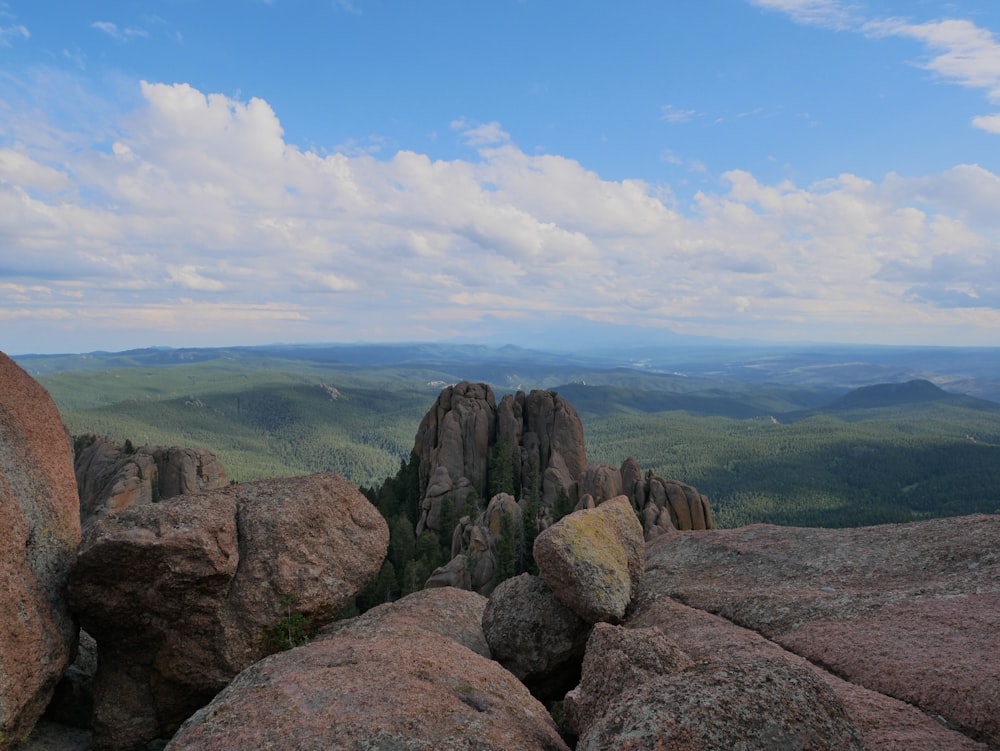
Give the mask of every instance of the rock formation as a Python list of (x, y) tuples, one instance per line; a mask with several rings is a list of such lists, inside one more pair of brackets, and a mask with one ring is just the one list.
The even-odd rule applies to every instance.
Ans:
[(64, 598), (64, 589), (80, 537), (77, 494), (72, 469), (72, 445), (50, 394), (5, 355), (0, 352), (0, 749), (9, 748), (27, 735), (43, 711), (76, 645), (76, 630)]
[(160, 501), (182, 494), (220, 488), (229, 484), (226, 472), (214, 453), (204, 448), (145, 446), (134, 448), (119, 445), (108, 439), (89, 434), (81, 439), (74, 466), (80, 501), (80, 515), (85, 529), (92, 521), (127, 507)]
[(590, 507), (621, 494), (626, 495), (641, 515), (645, 537), (648, 541), (671, 530), (699, 530), (716, 528), (709, 499), (691, 486), (676, 480), (669, 480), (654, 475), (650, 469), (643, 476), (640, 464), (633, 458), (627, 458), (619, 468), (604, 464), (589, 465), (580, 485), (581, 500), (578, 507)]
[(491, 489), (504, 491), (524, 500), (536, 494), (542, 508), (551, 508), (562, 490), (575, 502), (578, 497), (577, 483), (587, 467), (582, 424), (571, 404), (552, 392), (536, 390), (527, 395), (522, 392), (504, 397), (498, 406), (491, 386), (463, 381), (442, 391), (433, 407), (422, 420), (415, 439), (414, 452), (418, 458), (421, 495), (421, 513), (417, 531), (418, 536), (425, 528), (440, 532), (443, 502), (452, 503), (452, 518), (456, 518), (471, 493), (484, 500), (495, 494)]
[(307, 645), (269, 657), (246, 670), (207, 706), (188, 720), (167, 747), (167, 751), (216, 751), (223, 748), (316, 751), (353, 748), (413, 750), (423, 749), (501, 751), (568, 751), (547, 711), (516, 678), (482, 653), (483, 637), (479, 625), (485, 599), (476, 594), (450, 588), (420, 591), (398, 602), (382, 606), (340, 626)]
[[(419, 460), (420, 514), (416, 535), (427, 530), (452, 534), (451, 560), (432, 573), (425, 586), (456, 586), (489, 595), (496, 583), (498, 568), (499, 520), (505, 512), (515, 518), (520, 547), (531, 547), (533, 535), (569, 511), (592, 508), (623, 494), (639, 512), (646, 540), (673, 530), (710, 529), (715, 527), (708, 498), (687, 484), (654, 476), (651, 471), (644, 476), (636, 460), (629, 458), (620, 466), (587, 464), (582, 423), (572, 406), (554, 392), (537, 390), (504, 396), (498, 405), (490, 385), (463, 382), (444, 389), (421, 423), (415, 440), (414, 455)], [(485, 512), (479, 510), (483, 498), (489, 501)]]
[(339, 475), (321, 474), (300, 478), (264, 481), (182, 496), (156, 504), (133, 506), (92, 525), (85, 535), (71, 580), (70, 601), (83, 626), (98, 641), (99, 665), (94, 682), (94, 733), (99, 749), (129, 749), (157, 737), (168, 737), (193, 711), (204, 704), (242, 670), (275, 649), (297, 641), (315, 625), (333, 618), (377, 573), (389, 543), (386, 522), (359, 492)]

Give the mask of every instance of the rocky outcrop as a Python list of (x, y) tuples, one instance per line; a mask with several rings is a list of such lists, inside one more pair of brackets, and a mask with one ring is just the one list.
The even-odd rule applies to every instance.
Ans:
[(80, 439), (74, 466), (80, 501), (80, 515), (84, 527), (112, 512), (135, 505), (148, 504), (183, 494), (225, 487), (228, 483), (226, 472), (215, 454), (205, 448), (195, 448), (119, 445), (109, 439), (90, 434)]
[(9, 748), (27, 735), (43, 711), (63, 671), (71, 659), (77, 632), (64, 599), (64, 589), (80, 537), (77, 493), (73, 475), (71, 442), (50, 394), (5, 355), (0, 352), (0, 749)]
[(652, 748), (674, 748), (699, 751), (736, 748), (750, 750), (796, 749), (802, 751), (863, 751), (865, 746), (842, 703), (829, 686), (807, 665), (755, 655), (722, 654), (695, 663), (657, 629), (619, 629), (599, 623), (588, 644), (581, 685), (568, 699), (570, 719), (579, 735), (576, 751), (601, 751), (614, 748), (623, 751), (641, 751)]
[(497, 583), (500, 552), (505, 532), (505, 518), (508, 549), (507, 555), (515, 555), (515, 530), (520, 529), (522, 513), (520, 505), (508, 493), (498, 493), (475, 519), (467, 516), (460, 519), (452, 534), (451, 561), (434, 571), (425, 584), (428, 588), (452, 586), (470, 590), (488, 596)]
[(522, 574), (499, 584), (491, 594), (482, 617), (482, 627), (493, 657), (527, 686), (533, 695), (544, 701), (559, 700), (579, 681), (580, 664), (592, 626), (563, 605), (541, 577)]
[(440, 531), (444, 502), (452, 505), (450, 517), (454, 519), (472, 493), (479, 499), (490, 499), (499, 490), (523, 499), (536, 496), (543, 509), (551, 508), (563, 491), (575, 502), (578, 497), (577, 484), (587, 466), (582, 423), (571, 405), (553, 392), (535, 390), (526, 395), (522, 392), (504, 397), (498, 405), (490, 385), (463, 381), (442, 391), (433, 407), (422, 420), (415, 439), (414, 452), (419, 461), (421, 512), (417, 530), (418, 535), (425, 529)]
[(588, 623), (621, 621), (633, 597), (638, 594), (642, 582), (644, 559), (644, 546), (641, 526), (627, 497), (620, 496), (602, 504), (595, 509), (575, 512), (540, 533), (534, 544), (534, 557), (542, 577), (562, 604)]
[(642, 520), (645, 538), (649, 540), (671, 531), (703, 530), (716, 528), (709, 499), (695, 488), (677, 480), (669, 480), (654, 475), (650, 469), (643, 475), (640, 465), (634, 458), (627, 458), (620, 467), (604, 464), (589, 465), (580, 483), (581, 500), (577, 507), (593, 507), (610, 498), (623, 494), (627, 496), (639, 513)]
[(70, 601), (83, 626), (98, 641), (99, 665), (94, 681), (94, 729), (97, 748), (130, 749), (156, 737), (168, 737), (186, 717), (205, 703), (243, 669), (278, 648), (297, 642), (314, 627), (334, 617), (377, 573), (388, 546), (388, 529), (382, 517), (355, 488), (338, 475), (321, 474), (300, 478), (264, 481), (182, 496), (156, 504), (133, 506), (94, 524), (85, 535), (71, 580)]
[(338, 627), (309, 644), (265, 659), (242, 673), (206, 707), (187, 721), (167, 747), (168, 751), (215, 751), (221, 748), (316, 751), (339, 748), (455, 751), (473, 748), (483, 751), (563, 751), (567, 749), (548, 713), (510, 673), (468, 645), (481, 643), (480, 620), (485, 599), (473, 593), (448, 588), (420, 591), (396, 603), (384, 605)]
[[(645, 592), (630, 625), (659, 625), (695, 658), (711, 643), (718, 628), (699, 616), (697, 629), (677, 625), (679, 619), (668, 612), (675, 598), (763, 634), (785, 654), (795, 653), (848, 679), (848, 685), (821, 670), (843, 701), (870, 748), (888, 749), (977, 748), (981, 746), (927, 719), (930, 715), (994, 746), (1000, 745), (1000, 660), (995, 637), (1000, 631), (1000, 516), (977, 516), (854, 529), (803, 529), (763, 525), (664, 537), (648, 546)], [(734, 649), (718, 643), (712, 649)]]

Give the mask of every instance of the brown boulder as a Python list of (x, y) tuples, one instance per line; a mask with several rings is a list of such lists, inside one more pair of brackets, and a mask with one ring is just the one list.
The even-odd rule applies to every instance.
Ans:
[[(509, 672), (466, 645), (469, 633), (479, 628), (483, 597), (449, 588), (422, 591), (359, 617), (307, 645), (269, 657), (244, 671), (206, 707), (190, 718), (167, 746), (168, 751), (215, 751), (222, 748), (274, 750), (326, 751), (330, 749), (420, 749), (502, 751), (532, 750), (563, 751), (567, 749), (547, 712)], [(450, 614), (451, 626), (439, 615), (443, 604)], [(404, 608), (407, 614), (400, 619), (395, 612)], [(458, 607), (445, 604), (459, 599)]]
[(643, 576), (644, 550), (642, 528), (627, 497), (619, 496), (595, 508), (574, 512), (540, 533), (534, 543), (533, 554), (541, 576), (563, 604), (588, 623), (603, 621), (617, 622), (622, 619), (631, 600), (639, 591)]
[(65, 603), (64, 589), (80, 538), (77, 492), (73, 474), (71, 441), (50, 395), (7, 356), (0, 352), (0, 615), (0, 750), (25, 738), (41, 715), (74, 649), (77, 631)]
[(360, 493), (343, 478), (329, 473), (291, 479), (264, 481), (182, 496), (160, 503), (129, 508), (94, 524), (86, 533), (71, 580), (70, 600), (84, 627), (99, 643), (99, 667), (94, 682), (94, 738), (98, 748), (127, 749), (170, 733), (248, 665), (336, 615), (376, 575), (387, 550), (388, 531), (384, 520)]
[(580, 664), (591, 626), (562, 605), (540, 577), (524, 574), (501, 582), (491, 594), (482, 617), (482, 628), (494, 658), (527, 686), (535, 696), (544, 701), (559, 699), (579, 680)]
[(651, 543), (647, 550), (649, 565), (646, 587), (753, 629), (811, 661), (829, 666), (854, 683), (914, 705), (975, 737), (1000, 746), (1000, 657), (994, 635), (1000, 632), (1000, 517), (983, 515), (854, 529), (807, 529), (759, 525), (743, 528), (676, 535)]
[(80, 513), (84, 527), (112, 512), (138, 504), (147, 504), (184, 494), (224, 487), (228, 484), (227, 475), (218, 458), (209, 449), (176, 447), (142, 446), (131, 450), (108, 439), (89, 434), (75, 459), (75, 473), (80, 499)]

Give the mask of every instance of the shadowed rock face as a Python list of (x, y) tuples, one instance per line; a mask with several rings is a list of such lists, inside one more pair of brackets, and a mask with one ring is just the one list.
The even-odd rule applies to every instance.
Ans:
[(80, 515), (84, 527), (112, 512), (136, 505), (148, 504), (183, 494), (225, 487), (228, 483), (227, 475), (221, 463), (211, 451), (201, 448), (142, 446), (130, 452), (108, 439), (91, 434), (85, 438), (86, 443), (76, 456), (74, 468), (80, 499)]
[(43, 711), (74, 648), (77, 633), (62, 592), (80, 539), (77, 491), (73, 477), (71, 441), (49, 393), (4, 354), (0, 352), (0, 749), (5, 749), (25, 737)]
[(272, 656), (248, 668), (207, 706), (188, 720), (167, 747), (171, 751), (214, 751), (225, 748), (240, 749), (323, 751), (329, 749), (464, 750), (472, 748), (484, 751), (568, 751), (547, 712), (510, 673), (469, 646), (484, 644), (479, 624), (486, 599), (471, 592), (444, 588), (418, 592), (396, 603), (384, 605), (336, 628), (308, 645)]
[(94, 732), (98, 748), (127, 749), (168, 734), (247, 666), (274, 650), (292, 616), (318, 625), (333, 618), (376, 575), (388, 545), (388, 527), (373, 506), (342, 477), (328, 473), (299, 478), (252, 483), (178, 497), (161, 503), (131, 507), (93, 525), (85, 535), (71, 580), (70, 601), (83, 626), (98, 641), (99, 667), (94, 683)]
[(491, 594), (483, 615), (483, 629), (494, 658), (523, 682), (535, 696), (544, 701), (561, 699), (579, 680), (579, 667), (591, 626), (561, 604), (541, 577), (523, 574), (500, 583)]

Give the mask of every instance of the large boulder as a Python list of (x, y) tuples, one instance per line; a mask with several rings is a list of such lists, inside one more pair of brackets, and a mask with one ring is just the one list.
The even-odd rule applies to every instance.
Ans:
[(98, 641), (99, 665), (94, 682), (94, 732), (98, 748), (127, 750), (155, 738), (169, 736), (185, 718), (209, 700), (243, 669), (276, 649), (296, 643), (313, 628), (333, 618), (377, 574), (388, 545), (388, 527), (373, 506), (341, 476), (327, 473), (298, 478), (257, 482), (181, 496), (160, 503), (131, 507), (94, 524), (86, 533), (71, 580), (70, 601), (83, 626)]
[(183, 494), (225, 487), (228, 483), (226, 472), (218, 458), (208, 449), (198, 448), (120, 445), (109, 439), (90, 434), (83, 438), (77, 452), (74, 468), (80, 499), (80, 515), (85, 528), (97, 519), (136, 504), (148, 504)]
[[(864, 751), (866, 747), (842, 705), (830, 688), (807, 667), (755, 657), (741, 659), (729, 658), (698, 663), (678, 672), (652, 676), (617, 694), (582, 732), (576, 751), (643, 751), (654, 748), (712, 751), (735, 749), (742, 751), (829, 751)], [(615, 668), (612, 661), (599, 660), (597, 671)]]
[(60, 676), (72, 657), (77, 631), (65, 602), (64, 589), (81, 535), (71, 441), (51, 396), (7, 356), (0, 352), (0, 749), (9, 748), (27, 735), (44, 710)]
[(831, 668), (850, 684), (823, 671), (872, 749), (982, 748), (978, 744), (926, 718), (932, 716), (994, 746), (1000, 745), (1000, 659), (995, 636), (1000, 630), (1000, 516), (976, 516), (853, 529), (806, 529), (764, 525), (666, 536), (648, 545), (644, 594), (629, 625), (659, 625), (694, 657), (722, 650), (733, 652), (732, 634), (713, 643), (710, 635), (720, 628), (702, 619), (682, 636), (668, 605), (672, 597), (765, 635), (768, 646)]
[(603, 621), (618, 622), (623, 618), (633, 597), (638, 594), (642, 582), (644, 562), (644, 545), (642, 528), (627, 497), (619, 496), (595, 508), (574, 512), (540, 533), (534, 543), (533, 554), (541, 576), (563, 604), (588, 623)]
[(482, 751), (567, 751), (550, 716), (515, 677), (477, 650), (482, 638), (479, 624), (485, 599), (473, 593), (446, 588), (419, 592), (369, 612), (334, 629), (309, 644), (262, 660), (242, 673), (206, 707), (191, 717), (170, 742), (166, 751), (216, 751), (222, 749), (325, 751), (329, 749), (462, 750), (473, 748)]
[(524, 574), (501, 582), (491, 594), (482, 616), (482, 627), (494, 658), (523, 682), (535, 696), (544, 701), (560, 699), (579, 681), (580, 664), (591, 626), (563, 605), (540, 577)]

